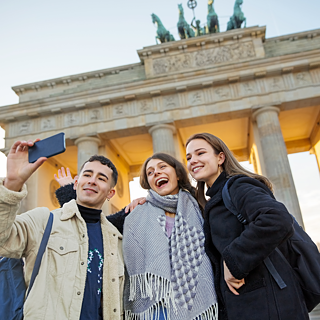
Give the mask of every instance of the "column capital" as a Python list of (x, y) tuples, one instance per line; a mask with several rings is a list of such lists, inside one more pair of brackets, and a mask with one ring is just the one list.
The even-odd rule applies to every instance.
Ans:
[(174, 135), (176, 133), (176, 129), (175, 126), (167, 124), (158, 124), (153, 126), (149, 129), (149, 133), (152, 135), (153, 132), (158, 129), (170, 129)]
[(101, 140), (99, 138), (95, 137), (90, 137), (90, 136), (88, 137), (81, 137), (75, 140), (75, 144), (77, 147), (79, 143), (84, 142), (94, 142), (98, 144), (99, 145), (101, 144)]
[(280, 112), (280, 108), (276, 106), (262, 106), (264, 107), (255, 108), (251, 111), (253, 111), (252, 116), (252, 120), (255, 121), (258, 115), (265, 112), (272, 111), (277, 113), (278, 115)]

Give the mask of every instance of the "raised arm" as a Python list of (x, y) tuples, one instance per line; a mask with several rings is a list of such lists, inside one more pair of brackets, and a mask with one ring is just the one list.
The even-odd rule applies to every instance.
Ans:
[(28, 163), (28, 151), (29, 147), (33, 146), (34, 142), (30, 141), (17, 141), (12, 147), (7, 158), (7, 177), (0, 179), (0, 256), (19, 258), (23, 255), (25, 251), (31, 248), (40, 233), (39, 228), (41, 229), (44, 221), (43, 217), (47, 217), (45, 211), (49, 214), (49, 210), (43, 210), (36, 209), (29, 213), (16, 216), (21, 200), (28, 194), (24, 184), (28, 179), (44, 162), (47, 158), (40, 158), (34, 163)]
[(55, 191), (56, 197), (61, 207), (66, 203), (73, 199), (76, 199), (76, 192), (73, 187), (74, 185), (74, 180), (78, 178), (77, 177), (76, 175), (73, 179), (69, 168), (66, 168), (62, 167), (62, 168), (58, 170), (58, 174), (59, 175), (55, 174), (54, 175), (55, 180), (59, 183), (60, 187), (60, 188)]
[(3, 183), (5, 187), (9, 190), (19, 192), (22, 188), (24, 184), (29, 178), (47, 159), (44, 157), (39, 158), (35, 163), (29, 163), (28, 158), (28, 149), (34, 145), (34, 142), (41, 140), (39, 138), (35, 141), (19, 141), (15, 142), (9, 152), (7, 159), (7, 175)]

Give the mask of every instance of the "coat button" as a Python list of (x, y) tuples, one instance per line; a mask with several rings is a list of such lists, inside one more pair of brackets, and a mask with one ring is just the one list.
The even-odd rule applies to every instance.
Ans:
[(116, 310), (118, 309), (113, 309), (114, 312), (118, 311)]
[(112, 282), (115, 282), (115, 278), (114, 279), (113, 277)]
[(117, 234), (113, 234), (114, 238), (116, 235)]
[(111, 255), (114, 255), (114, 253), (111, 253)]
[(60, 250), (64, 250), (64, 246), (63, 248), (61, 245)]
[(84, 239), (85, 235), (85, 234), (83, 234), (82, 236)]
[(82, 293), (79, 291), (78, 290), (77, 295), (80, 295)]
[(81, 262), (81, 265), (84, 265), (84, 262)]

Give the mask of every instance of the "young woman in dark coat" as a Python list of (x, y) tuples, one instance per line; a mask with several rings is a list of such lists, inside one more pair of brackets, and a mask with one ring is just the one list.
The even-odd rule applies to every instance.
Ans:
[[(293, 233), (293, 219), (284, 205), (273, 198), (272, 192), (272, 185), (267, 178), (244, 170), (221, 139), (207, 133), (192, 135), (187, 142), (187, 155), (188, 169), (193, 178), (198, 181), (197, 188), (197, 197), (199, 202), (204, 208), (204, 227), (206, 238), (206, 250), (214, 268), (216, 292), (219, 297), (219, 319), (238, 320), (300, 320), (309, 319), (307, 310), (299, 284), (292, 269), (275, 250), (277, 246), (286, 257), (286, 241)], [(229, 190), (232, 201), (236, 208), (249, 222), (246, 228), (238, 220), (236, 216), (226, 209), (222, 197), (222, 188), (230, 177)], [(269, 257), (278, 272), (286, 284), (286, 288), (280, 289), (264, 265), (263, 260)], [(204, 191), (205, 184), (208, 188), (206, 195), (211, 198), (206, 202)]]

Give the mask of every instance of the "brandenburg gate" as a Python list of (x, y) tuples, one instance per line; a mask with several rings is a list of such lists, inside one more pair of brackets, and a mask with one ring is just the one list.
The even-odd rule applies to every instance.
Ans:
[(265, 37), (266, 28), (256, 26), (145, 47), (138, 51), (139, 63), (17, 86), (12, 89), (19, 95), (19, 104), (1, 107), (0, 124), (6, 131), (6, 145), (3, 152), (7, 152), (15, 140), (45, 138), (59, 132), (66, 132), (67, 152), (48, 160), (29, 181), (29, 194), (21, 210), (25, 210), (40, 206), (47, 206), (52, 209), (58, 206), (53, 194), (57, 185), (52, 176), (62, 166), (69, 167), (74, 175), (88, 156), (98, 153), (109, 157), (121, 172), (115, 198), (104, 206), (107, 214), (125, 206), (129, 201), (129, 181), (139, 174), (140, 167), (144, 160), (154, 152), (168, 152), (185, 163), (185, 141), (192, 134), (198, 132), (209, 132), (220, 137), (240, 161), (249, 160), (253, 165), (256, 172), (266, 175), (274, 183), (277, 200), (283, 201), (301, 224), (301, 214), (287, 154), (308, 151), (315, 154), (319, 164), (320, 152), (320, 29), (267, 39)]

